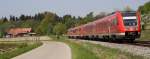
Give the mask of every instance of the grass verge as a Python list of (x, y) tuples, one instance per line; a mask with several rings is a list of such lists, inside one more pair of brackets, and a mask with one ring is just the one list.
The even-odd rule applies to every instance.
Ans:
[(81, 42), (77, 40), (66, 40), (69, 38), (64, 37), (60, 37), (60, 39), (55, 38), (57, 37), (52, 36), (52, 37), (55, 41), (59, 41), (63, 42), (67, 44), (71, 47), (72, 51), (72, 59), (144, 59), (144, 57), (131, 54), (126, 52), (120, 51), (120, 50), (107, 47), (102, 46), (98, 44), (95, 44), (87, 42)]
[(40, 42), (34, 42), (30, 43), (32, 42), (29, 43), (25, 42), (19, 43), (15, 42), (11, 43), (10, 42), (8, 43), (4, 42), (6, 43), (0, 43), (4, 46), (0, 49), (11, 49), (8, 47), (13, 47), (13, 49), (9, 50), (8, 51), (1, 54), (0, 55), (0, 59), (10, 59), (21, 54), (31, 50), (38, 47), (39, 46), (43, 44)]
[(99, 58), (100, 59), (144, 59), (144, 57), (131, 54), (131, 53), (124, 52), (117, 49), (106, 47), (102, 46), (98, 44), (94, 44), (87, 42), (86, 41), (83, 45), (84, 47), (88, 47), (88, 49), (94, 52)]
[(150, 41), (150, 30), (143, 30), (141, 34), (141, 36), (139, 40), (142, 41)]
[(51, 39), (52, 37), (54, 41), (56, 41), (63, 42), (67, 44), (71, 47), (72, 53), (72, 59), (99, 59), (93, 52), (89, 50), (85, 47), (84, 47), (81, 45), (72, 41), (66, 40), (68, 38), (63, 37), (59, 37), (62, 39), (58, 39), (54, 36), (51, 36)]

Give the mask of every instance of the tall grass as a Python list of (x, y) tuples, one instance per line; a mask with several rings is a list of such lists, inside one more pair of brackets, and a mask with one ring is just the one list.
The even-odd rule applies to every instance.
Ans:
[(150, 30), (143, 30), (141, 34), (141, 36), (139, 40), (150, 41)]
[(94, 53), (85, 47), (84, 47), (81, 45), (73, 42), (65, 41), (71, 48), (72, 49), (72, 53), (73, 57), (71, 58), (76, 59), (99, 59)]
[[(21, 54), (33, 49), (43, 44), (39, 42), (37, 43), (38, 42), (31, 44), (29, 44), (25, 42), (26, 43), (10, 43), (12, 44), (8, 43), (5, 43), (6, 46), (10, 46), (9, 45), (13, 47), (13, 44), (15, 49), (8, 51), (2, 54), (0, 54), (0, 59), (10, 59)], [(4, 45), (4, 47), (5, 47), (5, 46)]]
[(127, 52), (121, 51), (117, 49), (106, 47), (102, 46), (98, 44), (93, 44), (88, 42), (83, 44), (85, 45), (83, 46), (88, 47), (88, 49), (94, 52), (99, 58), (100, 59), (144, 59), (144, 57), (135, 55), (132, 54)]
[(76, 43), (65, 39), (69, 39), (68, 38), (61, 36), (60, 35), (59, 39), (55, 36), (51, 36), (49, 37), (53, 38), (54, 42), (55, 41), (63, 42), (69, 45), (72, 51), (72, 59), (99, 59), (93, 52), (87, 49), (81, 45), (77, 43)]

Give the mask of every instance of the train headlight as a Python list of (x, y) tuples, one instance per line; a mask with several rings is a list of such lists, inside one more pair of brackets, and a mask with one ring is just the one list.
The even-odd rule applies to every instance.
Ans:
[(136, 30), (138, 30), (138, 27), (136, 27)]

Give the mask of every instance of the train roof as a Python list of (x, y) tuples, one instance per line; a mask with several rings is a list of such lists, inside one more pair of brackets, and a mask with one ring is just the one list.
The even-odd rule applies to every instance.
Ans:
[(136, 13), (136, 11), (116, 11), (114, 12), (113, 12), (102, 18), (96, 20), (92, 22), (89, 22), (85, 24), (72, 28), (71, 28), (67, 31), (77, 29), (81, 27), (83, 27), (89, 25), (93, 23), (95, 23), (99, 21), (103, 21), (101, 20), (107, 18), (116, 14), (116, 12), (120, 12), (124, 14), (129, 13)]
[(89, 22), (85, 24), (75, 27), (69, 29), (68, 31), (80, 28), (81, 27), (83, 27), (94, 23), (98, 21), (102, 21), (100, 19), (103, 19), (108, 17), (116, 13), (117, 12), (114, 12), (110, 14), (109, 15), (104, 17), (96, 20), (92, 22)]
[(116, 14), (116, 12), (113, 12), (111, 13), (106, 16), (102, 18), (100, 18), (95, 21), (94, 22), (94, 23), (98, 21), (102, 21), (106, 18), (107, 18)]

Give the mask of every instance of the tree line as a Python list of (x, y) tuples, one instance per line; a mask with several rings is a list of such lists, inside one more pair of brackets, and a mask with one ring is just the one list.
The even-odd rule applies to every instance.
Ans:
[(42, 12), (44, 13), (39, 13), (34, 15), (34, 16), (25, 15), (23, 14), (18, 17), (14, 16), (11, 15), (9, 18), (9, 19), (6, 17), (2, 17), (0, 20), (0, 34), (1, 32), (0, 36), (4, 35), (6, 31), (10, 29), (11, 28), (27, 28), (29, 27), (33, 29), (33, 33), (34, 32), (40, 35), (47, 35), (54, 34), (61, 35), (66, 33), (67, 31), (67, 29), (81, 25), (95, 20), (99, 18), (101, 18), (107, 15), (106, 14), (105, 12), (102, 12), (102, 14), (99, 14), (96, 16), (93, 15), (93, 12), (88, 13), (85, 17), (79, 17), (81, 16), (76, 17), (68, 14), (69, 15), (65, 15), (61, 17), (56, 14), (52, 12)]
[[(146, 3), (138, 8), (138, 9), (141, 13), (142, 19), (142, 29), (145, 30), (146, 28), (146, 26), (150, 26), (150, 1)], [(150, 28), (149, 27), (149, 29), (150, 29)]]
[[(49, 35), (54, 34), (59, 35), (66, 34), (67, 30), (67, 29), (75, 27), (80, 25), (85, 24), (89, 22), (93, 21), (97, 19), (102, 18), (106, 16), (107, 16), (108, 13), (104, 12), (102, 12), (95, 16), (94, 17), (93, 12), (88, 13), (86, 16), (82, 17), (80, 16), (76, 17), (68, 14), (61, 17), (56, 14), (55, 13), (46, 11), (47, 12), (38, 13), (33, 16), (27, 15), (25, 15), (23, 14), (18, 17), (11, 15), (9, 18), (5, 17), (0, 18), (0, 36), (1, 36), (5, 35), (6, 31), (10, 29), (11, 28), (27, 28), (29, 27), (33, 29), (33, 33), (34, 32), (40, 35)], [(150, 14), (150, 2), (145, 3), (142, 7), (141, 5), (138, 9), (140, 11), (141, 11), (142, 16), (143, 16), (143, 15), (148, 17), (147, 14)], [(147, 22), (149, 21), (147, 19), (143, 19), (145, 17), (142, 17), (142, 20), (144, 22), (146, 22), (143, 24), (147, 24), (146, 23)], [(130, 8), (128, 7), (124, 10), (130, 10)]]

